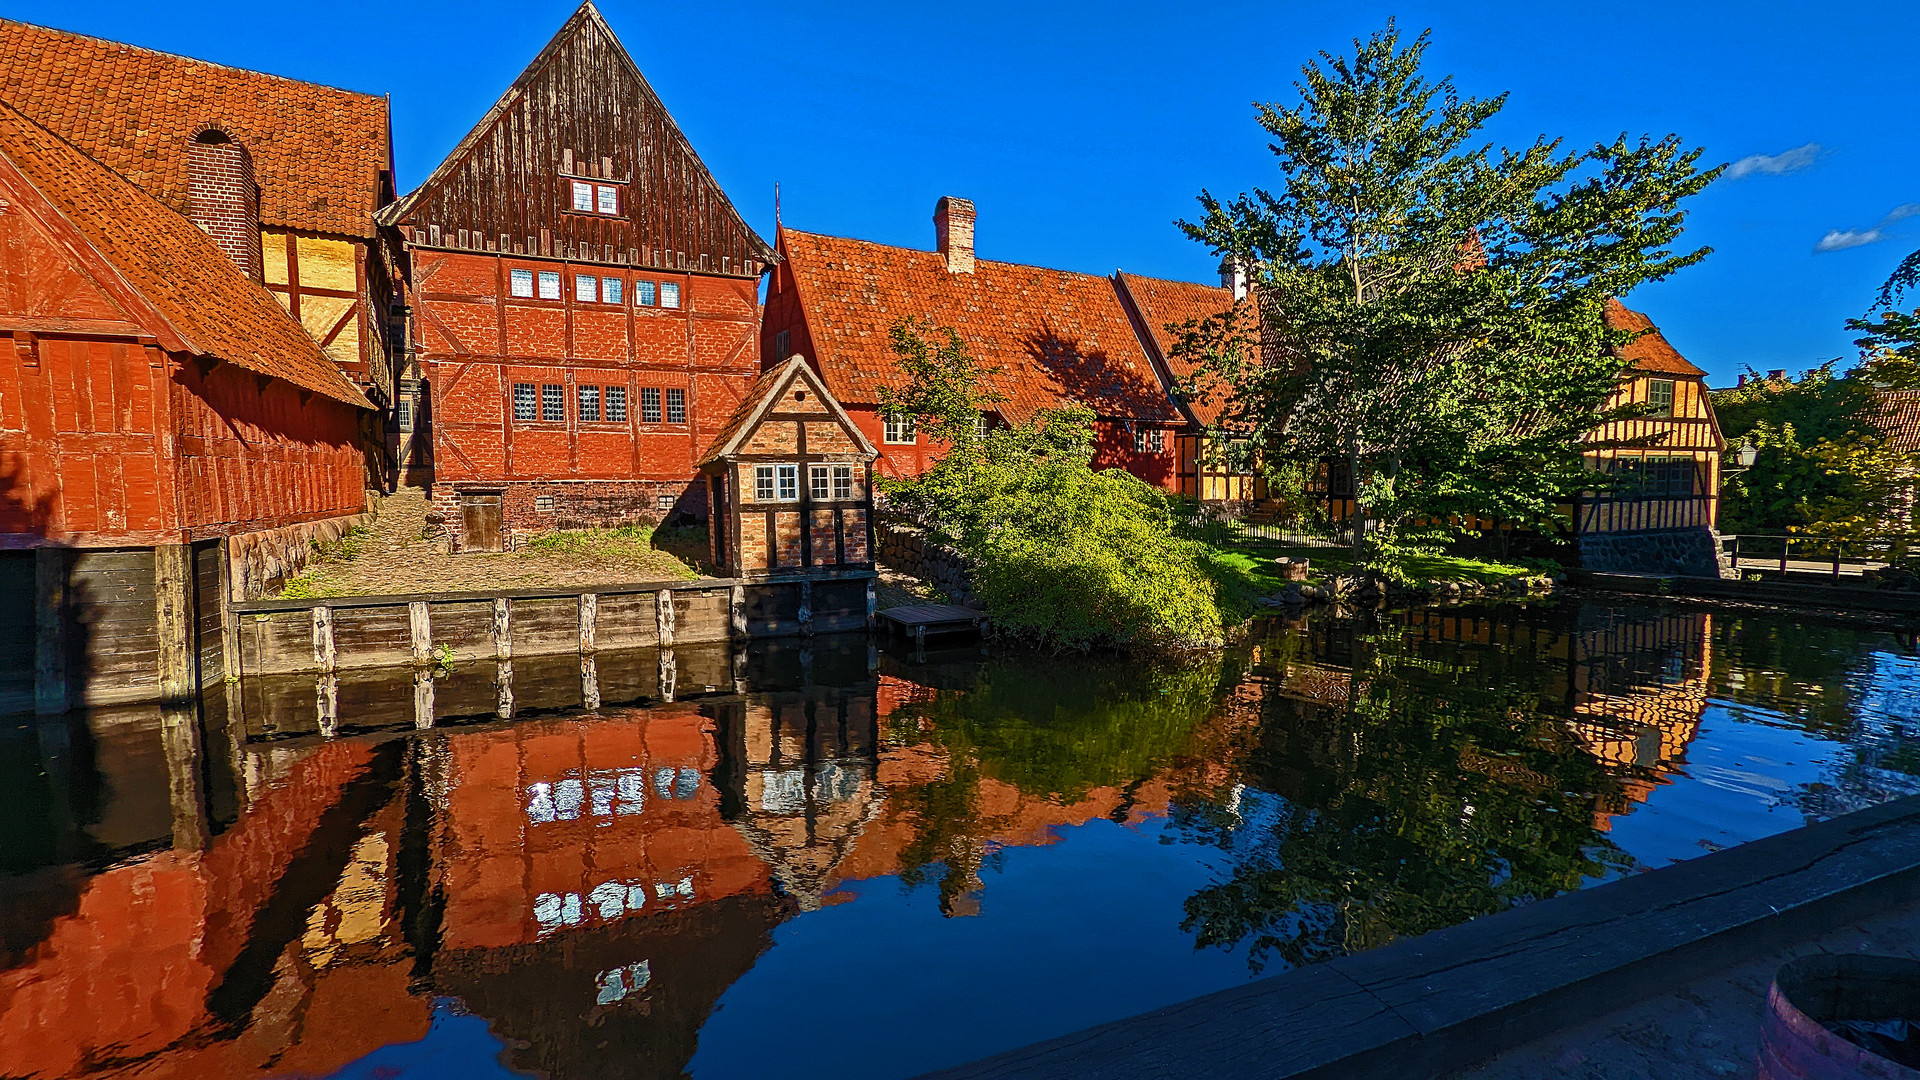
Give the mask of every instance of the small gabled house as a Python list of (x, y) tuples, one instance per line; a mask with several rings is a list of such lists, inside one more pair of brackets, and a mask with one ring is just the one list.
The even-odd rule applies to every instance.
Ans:
[(695, 463), (760, 374), (758, 278), (774, 253), (739, 214), (598, 12), (584, 3), (424, 183), (379, 216), (399, 237), (410, 263), (411, 334), (425, 388), (420, 423), (431, 431), (431, 496), (459, 550), (499, 550), (545, 529), (707, 513)]
[(968, 200), (945, 197), (935, 205), (935, 250), (907, 248), (781, 228), (776, 240), (780, 254), (766, 297), (760, 347), (768, 365), (797, 354), (807, 357), (868, 439), (881, 450), (877, 468), (884, 476), (907, 477), (926, 471), (943, 451), (907, 417), (882, 416), (880, 390), (907, 385), (889, 345), (889, 328), (908, 317), (955, 329), (988, 375), (986, 385), (1003, 399), (988, 423), (1026, 423), (1042, 410), (1082, 404), (1096, 413), (1095, 468), (1118, 467), (1167, 490), (1177, 490), (1176, 439), (1190, 421), (1174, 406), (1110, 278), (977, 258), (974, 250), (975, 208)]
[(1602, 315), (1608, 328), (1639, 334), (1619, 351), (1627, 366), (1609, 406), (1636, 405), (1647, 409), (1648, 415), (1606, 423), (1589, 435), (1591, 443), (1642, 442), (1630, 447), (1596, 446), (1585, 453), (1590, 468), (1614, 479), (1614, 487), (1584, 494), (1571, 510), (1583, 564), (1592, 569), (1626, 569), (1718, 575), (1716, 533), (1722, 455), (1727, 448), (1710, 402), (1704, 371), (1681, 356), (1647, 316), (1611, 299)]
[(879, 453), (809, 362), (797, 355), (764, 373), (700, 460), (711, 506), (710, 557), (718, 572), (731, 578), (873, 569), (873, 467)]

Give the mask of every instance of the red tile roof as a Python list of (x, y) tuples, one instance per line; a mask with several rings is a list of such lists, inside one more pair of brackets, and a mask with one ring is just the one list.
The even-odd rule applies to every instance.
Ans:
[(804, 379), (828, 408), (829, 414), (840, 423), (862, 455), (870, 459), (878, 457), (878, 453), (831, 393), (824, 392), (823, 380), (813, 371), (804, 357), (796, 356), (782, 364), (764, 371), (749, 390), (732, 416), (716, 435), (697, 463), (702, 466), (737, 453), (739, 443), (750, 440), (753, 430), (775, 402), (775, 394), (783, 394), (789, 379)]
[[(1166, 329), (1169, 324), (1177, 326), (1220, 315), (1236, 306), (1230, 290), (1217, 286), (1149, 278), (1122, 272), (1117, 276), (1138, 310), (1145, 328), (1176, 386), (1185, 386), (1196, 374), (1196, 364), (1172, 353), (1178, 335)], [(1217, 425), (1227, 402), (1227, 388), (1213, 380), (1202, 380), (1197, 395), (1186, 402), (1197, 421), (1210, 427)]]
[(216, 124), (252, 156), (261, 195), (260, 217), (263, 225), (362, 237), (374, 236), (373, 215), (382, 193), (379, 173), (390, 166), (386, 99), (234, 68), (14, 21), (0, 20), (0, 98), (178, 211), (187, 211), (186, 155), (190, 138), (208, 124)]
[(1627, 308), (1617, 299), (1609, 299), (1604, 312), (1604, 322), (1608, 329), (1643, 332), (1641, 336), (1622, 348), (1621, 355), (1630, 362), (1634, 369), (1651, 373), (1701, 377), (1707, 373), (1680, 355), (1662, 335), (1647, 316)]
[(905, 386), (888, 343), (888, 330), (899, 318), (916, 317), (957, 331), (984, 367), (1002, 369), (985, 382), (1007, 400), (995, 409), (1010, 422), (1023, 423), (1039, 410), (1083, 402), (1103, 417), (1163, 421), (1180, 419), (1156, 375), (1109, 278), (979, 259), (972, 274), (950, 273), (939, 253), (782, 229), (779, 242), (797, 285), (819, 366), (835, 396), (844, 403), (875, 404), (879, 388)]
[(1871, 409), (1871, 421), (1893, 451), (1906, 454), (1920, 453), (1920, 390), (1881, 391)]
[[(134, 314), (137, 322), (150, 322), (142, 314), (157, 318), (191, 353), (214, 357), (357, 406), (372, 407), (269, 291), (247, 277), (203, 231), (114, 172), (5, 104), (0, 106), (0, 185), (23, 183), (37, 191), (109, 266), (150, 310)], [(130, 294), (109, 281), (109, 290), (126, 297)]]

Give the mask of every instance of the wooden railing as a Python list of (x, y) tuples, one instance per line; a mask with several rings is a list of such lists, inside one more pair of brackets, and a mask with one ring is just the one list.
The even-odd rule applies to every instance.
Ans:
[(1835, 579), (1885, 567), (1896, 558), (1907, 554), (1908, 546), (1903, 542), (1890, 539), (1873, 539), (1862, 542), (1852, 542), (1798, 534), (1750, 534), (1722, 535), (1723, 550), (1733, 570), (1773, 571), (1780, 573), (1823, 574)]

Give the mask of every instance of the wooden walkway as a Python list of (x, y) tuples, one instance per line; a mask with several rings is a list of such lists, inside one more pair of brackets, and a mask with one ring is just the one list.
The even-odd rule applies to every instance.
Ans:
[(939, 604), (920, 604), (887, 609), (878, 612), (878, 618), (890, 624), (897, 631), (922, 642), (929, 635), (979, 629), (985, 618), (984, 612), (960, 606)]

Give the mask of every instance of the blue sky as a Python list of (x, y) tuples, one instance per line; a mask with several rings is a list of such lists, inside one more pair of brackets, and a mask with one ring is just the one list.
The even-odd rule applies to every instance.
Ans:
[[(1740, 179), (1722, 179), (1696, 201), (1688, 238), (1716, 250), (1703, 264), (1629, 297), (1721, 385), (1742, 368), (1798, 368), (1853, 351), (1843, 320), (1862, 311), (1885, 274), (1920, 240), (1920, 20), (1909, 3), (1540, 5), (1536, 3), (1205, 3), (699, 4), (604, 0), (602, 10), (712, 170), (753, 225), (771, 235), (776, 180), (790, 226), (930, 248), (932, 204), (944, 193), (977, 201), (981, 256), (1103, 273), (1114, 270), (1209, 281), (1212, 260), (1173, 228), (1203, 186), (1225, 194), (1272, 182), (1276, 175), (1250, 103), (1291, 100), (1299, 64), (1322, 49), (1341, 50), (1394, 15), (1406, 29), (1434, 28), (1429, 70), (1450, 73), (1468, 94), (1513, 93), (1490, 138), (1517, 145), (1544, 131), (1583, 145), (1623, 133), (1678, 133), (1718, 163), (1757, 159)], [(0, 3), (7, 16), (392, 97), (401, 187), (415, 185), (485, 110), (573, 9), (549, 0), (290, 4), (97, 0), (90, 4)]]

